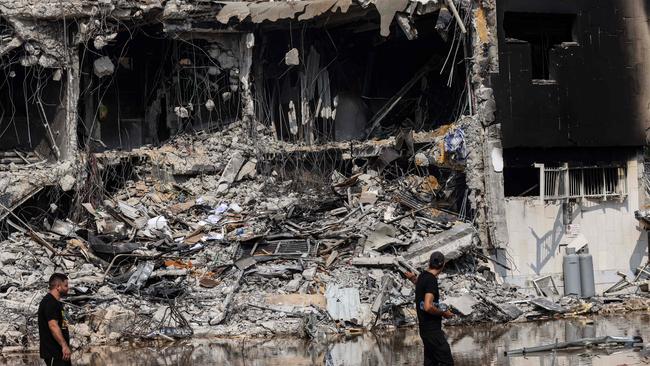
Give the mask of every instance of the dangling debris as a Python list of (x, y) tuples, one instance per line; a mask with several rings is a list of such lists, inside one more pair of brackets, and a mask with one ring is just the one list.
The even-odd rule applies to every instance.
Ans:
[(115, 72), (115, 67), (111, 60), (108, 56), (104, 56), (99, 58), (94, 61), (94, 74), (100, 78), (111, 75)]

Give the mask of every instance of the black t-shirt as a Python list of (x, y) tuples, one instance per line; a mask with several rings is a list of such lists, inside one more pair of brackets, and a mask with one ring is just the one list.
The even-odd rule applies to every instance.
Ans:
[(65, 315), (63, 304), (57, 300), (54, 296), (49, 293), (42, 299), (39, 305), (38, 312), (38, 322), (40, 342), (40, 357), (46, 359), (54, 358), (57, 359), (62, 359), (62, 348), (55, 339), (50, 330), (48, 324), (48, 320), (56, 320), (62, 332), (64, 338), (69, 345), (70, 341), (68, 325)]
[(438, 315), (433, 315), (424, 311), (424, 300), (426, 292), (434, 295), (433, 303), (439, 302), (440, 297), (439, 294), (438, 281), (436, 277), (427, 271), (424, 271), (418, 276), (416, 284), (415, 299), (416, 307), (420, 330), (441, 330), (442, 317)]

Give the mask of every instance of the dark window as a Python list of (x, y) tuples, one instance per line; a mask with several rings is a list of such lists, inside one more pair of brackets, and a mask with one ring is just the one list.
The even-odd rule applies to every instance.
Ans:
[(529, 196), (539, 196), (539, 169), (531, 166), (529, 167), (506, 167), (503, 172), (504, 176), (504, 194), (506, 197)]
[(576, 16), (575, 14), (549, 14), (531, 13), (505, 12), (504, 19), (504, 29), (506, 38), (512, 38), (528, 42), (531, 48), (532, 79), (549, 79), (549, 53), (552, 47), (563, 42), (570, 42), (575, 41), (573, 35), (573, 27)]

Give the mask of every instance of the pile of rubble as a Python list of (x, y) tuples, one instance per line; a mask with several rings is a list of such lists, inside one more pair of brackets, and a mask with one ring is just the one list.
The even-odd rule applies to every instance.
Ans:
[[(480, 252), (471, 219), (445, 209), (453, 191), (451, 174), (444, 182), (432, 175), (411, 173), (391, 179), (370, 164), (321, 175), (306, 170), (294, 172), (291, 180), (278, 169), (261, 132), (253, 142), (242, 126), (235, 124), (220, 133), (177, 137), (162, 148), (144, 148), (131, 154), (146, 156), (117, 190), (79, 203), (79, 211), (64, 220), (43, 217), (27, 222), (13, 214), (8, 217), (16, 231), (0, 244), (0, 302), (4, 310), (0, 315), (0, 346), (34, 345), (36, 330), (35, 313), (48, 277), (55, 271), (69, 274), (73, 290), (66, 300), (72, 318), (74, 347), (130, 339), (175, 339), (193, 336), (263, 336), (277, 334), (315, 337), (412, 324), (416, 321), (413, 307), (414, 287), (403, 274), (424, 269), (431, 252), (442, 251), (450, 261), (440, 281), (444, 300), (464, 315), (449, 322), (509, 321), (600, 310), (577, 299), (531, 296), (496, 281), (492, 267), (500, 265)], [(177, 177), (160, 173), (174, 171)]]

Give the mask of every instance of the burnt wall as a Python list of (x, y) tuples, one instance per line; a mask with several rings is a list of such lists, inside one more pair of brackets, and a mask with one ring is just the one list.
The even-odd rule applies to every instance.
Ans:
[(497, 106), (497, 119), (502, 123), (503, 147), (639, 146), (646, 143), (646, 131), (650, 117), (650, 75), (650, 27), (646, 21), (650, 1), (636, 0), (565, 1), (557, 0), (497, 0), (498, 15), (499, 73), (492, 76)]

